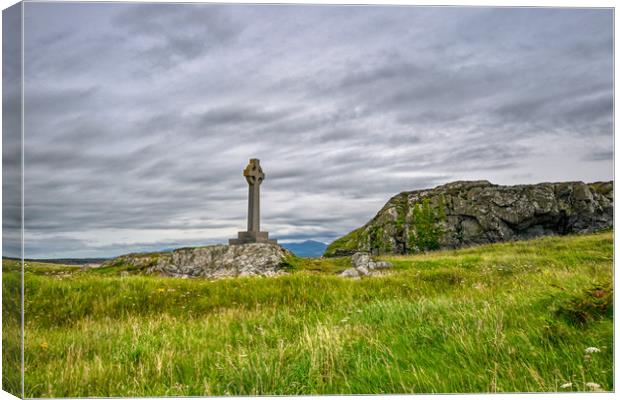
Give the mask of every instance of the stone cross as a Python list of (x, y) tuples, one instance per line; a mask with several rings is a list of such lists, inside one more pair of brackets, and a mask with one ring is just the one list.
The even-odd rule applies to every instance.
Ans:
[(250, 159), (249, 163), (243, 171), (243, 175), (248, 183), (248, 210), (247, 231), (243, 232), (238, 232), (238, 238), (229, 240), (229, 245), (238, 245), (250, 243), (269, 243), (276, 244), (277, 240), (268, 239), (268, 232), (260, 232), (260, 187), (265, 177), (258, 159)]
[(247, 228), (248, 232), (260, 232), (260, 186), (265, 177), (258, 159), (250, 159), (249, 163), (244, 170), (243, 174), (249, 186), (248, 203), (248, 217)]

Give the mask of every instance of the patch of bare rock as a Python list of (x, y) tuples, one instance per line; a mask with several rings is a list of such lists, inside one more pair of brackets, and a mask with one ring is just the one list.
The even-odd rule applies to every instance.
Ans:
[(218, 278), (242, 276), (273, 276), (283, 274), (287, 265), (286, 258), (292, 254), (277, 244), (267, 243), (253, 243), (240, 245), (218, 245), (190, 248), (182, 248), (169, 252), (137, 254), (131, 254), (119, 257), (109, 262), (108, 265), (129, 266), (143, 273), (185, 278), (196, 277)]

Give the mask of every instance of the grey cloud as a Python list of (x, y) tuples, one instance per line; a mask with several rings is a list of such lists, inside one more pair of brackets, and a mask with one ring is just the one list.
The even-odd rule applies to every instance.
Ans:
[(386, 81), (395, 81), (402, 84), (404, 79), (414, 80), (420, 75), (426, 72), (423, 68), (412, 63), (400, 61), (397, 59), (388, 59), (389, 63), (365, 70), (359, 71), (355, 71), (345, 76), (336, 88), (336, 90), (344, 90), (361, 86), (374, 85), (379, 85)]
[(609, 161), (613, 160), (614, 156), (614, 154), (612, 150), (598, 150), (600, 151), (595, 151), (585, 155), (582, 160), (589, 161)]
[(56, 88), (51, 90), (43, 91), (28, 87), (28, 94), (24, 102), (25, 112), (37, 118), (41, 117), (43, 113), (58, 113), (60, 112), (69, 113), (82, 103), (89, 101), (89, 97), (93, 96), (97, 90), (97, 86), (93, 86), (85, 88)]
[(177, 63), (200, 57), (213, 48), (227, 45), (241, 33), (241, 27), (233, 21), (225, 11), (226, 7), (221, 7), (205, 5), (179, 4), (139, 4), (117, 16), (114, 21), (115, 25), (126, 30), (127, 34), (135, 36), (150, 44), (138, 51), (139, 56), (146, 57), (151, 66), (168, 68)]
[(21, 39), (22, 25), (21, 4), (17, 4), (3, 11), (3, 44), (2, 48), (3, 58), (3, 68), (2, 79), (3, 85), (2, 98), (3, 102), (2, 107), (3, 118), (2, 127), (2, 157), (3, 161), (2, 178), (2, 229), (3, 255), (16, 257), (21, 255), (21, 222), (22, 216), (21, 203), (22, 199), (21, 192), (21, 163), (22, 131), (20, 106), (22, 89), (21, 80), (21, 51), (22, 43)]
[[(101, 256), (166, 247), (223, 242), (245, 226), (247, 186), (240, 172), (250, 158), (260, 158), (267, 177), (263, 187), (263, 227), (282, 240), (313, 239), (329, 241), (365, 223), (390, 197), (401, 191), (431, 187), (456, 179), (486, 179), (506, 184), (550, 180), (601, 180), (613, 177), (611, 156), (613, 91), (612, 11), (589, 10), (393, 7), (345, 7), (254, 5), (86, 3), (27, 3), (26, 50), (26, 206), (27, 256)], [(15, 175), (19, 142), (4, 144), (5, 184), (17, 205), (19, 186), (7, 174)], [(19, 112), (19, 89), (5, 95), (4, 111)], [(13, 207), (7, 225), (19, 226), (19, 208)]]
[(84, 250), (88, 248), (87, 241), (71, 237), (59, 236), (42, 239), (41, 237), (34, 240), (26, 235), (24, 243), (24, 250), (25, 258), (46, 258), (64, 257), (64, 254), (84, 254), (87, 258), (90, 250)]
[(269, 123), (277, 121), (290, 115), (291, 111), (287, 110), (263, 110), (253, 107), (226, 106), (209, 110), (201, 114), (197, 119), (198, 126), (218, 127), (224, 125), (230, 125), (253, 124), (253, 125)]

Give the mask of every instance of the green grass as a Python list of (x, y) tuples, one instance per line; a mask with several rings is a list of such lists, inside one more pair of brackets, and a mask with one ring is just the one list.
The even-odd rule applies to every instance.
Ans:
[[(263, 394), (434, 393), (554, 391), (588, 391), (587, 382), (597, 383), (605, 390), (613, 390), (612, 232), (589, 235), (558, 237), (407, 256), (384, 257), (396, 266), (387, 274), (355, 280), (340, 278), (334, 274), (347, 267), (351, 258), (289, 260), (290, 274), (272, 278), (255, 277), (216, 280), (167, 278), (73, 270), (69, 274), (49, 275), (43, 266), (27, 268), (25, 287), (26, 302), (25, 389), (27, 397), (125, 396)], [(19, 283), (18, 273), (5, 265), (3, 290), (10, 291)], [(4, 316), (3, 344), (11, 346), (14, 337), (6, 333), (18, 323), (7, 311)], [(4, 310), (13, 306), (10, 297), (3, 297)], [(601, 352), (585, 354), (586, 347), (598, 347)], [(569, 390), (559, 387), (571, 381)]]
[(359, 240), (363, 232), (363, 227), (357, 229), (338, 239), (333, 242), (326, 248), (325, 255), (331, 257), (336, 255), (337, 250), (344, 251), (348, 251), (352, 253), (356, 250), (359, 244)]

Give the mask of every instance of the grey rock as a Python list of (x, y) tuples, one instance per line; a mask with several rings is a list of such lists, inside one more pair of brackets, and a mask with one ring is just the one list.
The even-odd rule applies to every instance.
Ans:
[(252, 243), (241, 245), (219, 245), (191, 248), (182, 248), (169, 252), (125, 255), (109, 261), (105, 265), (130, 265), (139, 269), (144, 273), (175, 277), (185, 277), (189, 278), (198, 277), (219, 278), (241, 276), (272, 276), (282, 274), (286, 257), (291, 254), (279, 245), (270, 243)]
[(461, 232), (462, 232), (464, 236), (471, 237), (477, 237), (484, 231), (478, 220), (472, 217), (464, 216), (460, 223)]
[(393, 266), (390, 262), (384, 261), (378, 261), (380, 262), (376, 262), (376, 264), (375, 268), (378, 269), (383, 269), (390, 268)]
[[(388, 201), (371, 221), (328, 246), (324, 256), (337, 256), (354, 255), (356, 262), (365, 258), (364, 254), (408, 254), (437, 249), (452, 249), (467, 246), (513, 240), (528, 239), (541, 236), (592, 232), (613, 227), (613, 182), (597, 182), (588, 184), (581, 182), (566, 182), (508, 186), (494, 185), (487, 181), (458, 181), (434, 188), (400, 193)], [(432, 214), (432, 221), (430, 225), (424, 221), (425, 213), (429, 208)], [(419, 239), (433, 237), (431, 241)], [(366, 264), (371, 269), (378, 266)]]
[(351, 255), (351, 260), (353, 267), (346, 270), (341, 273), (340, 276), (347, 277), (358, 277), (361, 275), (366, 276), (371, 275), (371, 271), (376, 269), (383, 268), (388, 268), (392, 265), (388, 262), (380, 262), (374, 261), (371, 257), (369, 253), (363, 252), (359, 252)]
[(344, 277), (355, 278), (359, 278), (359, 274), (360, 275), (358, 270), (354, 268), (349, 268), (340, 273), (339, 276)]
[(360, 273), (360, 274), (365, 276), (369, 275), (369, 271), (366, 267), (360, 266), (355, 269)]
[(353, 254), (351, 258), (352, 265), (355, 267), (363, 266), (364, 267), (368, 266), (369, 262), (371, 262), (370, 254), (365, 252), (360, 252)]

